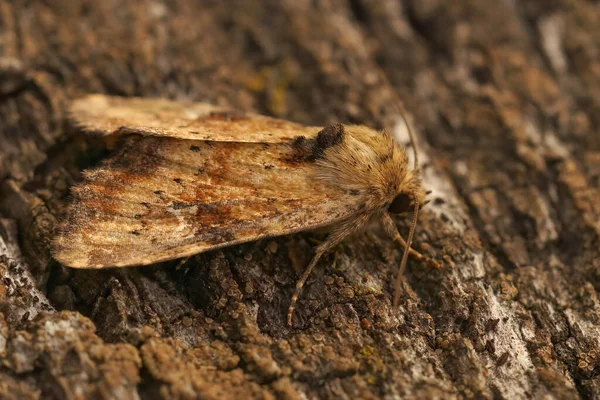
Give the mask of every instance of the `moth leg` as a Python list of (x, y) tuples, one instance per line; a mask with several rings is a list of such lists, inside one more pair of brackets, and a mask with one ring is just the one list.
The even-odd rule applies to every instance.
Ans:
[(191, 257), (192, 256), (189, 256), (182, 258), (179, 262), (175, 268), (175, 270), (179, 270), (182, 266), (188, 262)]
[(361, 227), (369, 219), (369, 215), (363, 214), (351, 220), (347, 221), (329, 235), (324, 242), (317, 246), (312, 259), (302, 276), (296, 283), (295, 290), (288, 309), (287, 320), (288, 325), (292, 327), (292, 318), (296, 303), (306, 281), (312, 270), (323, 254), (338, 244), (349, 235)]
[[(387, 235), (395, 241), (398, 242), (403, 249), (406, 247), (406, 243), (399, 232), (394, 222), (391, 217), (386, 213), (382, 213), (380, 220), (382, 225)], [(409, 251), (409, 256), (411, 256), (418, 261), (424, 262), (428, 266), (436, 269), (440, 269), (441, 265), (436, 261), (426, 256), (411, 248)]]
[(306, 281), (312, 270), (325, 251), (329, 249), (334, 246), (329, 244), (330, 241), (328, 240), (316, 248), (315, 253), (311, 261), (300, 279), (296, 283), (295, 290), (293, 295), (291, 299), (290, 305), (288, 309), (287, 320), (288, 325), (292, 327), (292, 318), (295, 307), (297, 301), (301, 291)]

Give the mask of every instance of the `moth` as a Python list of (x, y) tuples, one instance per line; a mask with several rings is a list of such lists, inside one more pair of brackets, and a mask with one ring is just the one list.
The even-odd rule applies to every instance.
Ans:
[[(311, 261), (297, 282), (286, 319), (291, 326), (294, 308), (303, 286), (322, 255), (373, 218), (379, 219), (388, 235), (404, 248), (395, 286), (394, 305), (398, 304), (400, 279), (409, 254), (436, 267), (436, 262), (410, 248), (420, 208), (426, 204), (426, 194), (420, 178), (415, 151), (415, 168), (409, 168), (406, 151), (387, 130), (377, 131), (364, 126), (336, 124), (324, 127), (306, 126), (296, 123), (202, 103), (144, 98), (121, 98), (95, 94), (73, 101), (70, 111), (72, 121), (85, 131), (119, 138), (116, 150), (96, 168), (84, 172), (83, 182), (72, 188), (72, 200), (52, 245), (53, 256), (62, 264), (75, 268), (95, 268), (140, 266), (194, 255), (201, 252), (250, 241), (328, 226), (333, 227), (326, 240), (316, 247)], [(399, 214), (412, 211), (412, 224), (406, 241), (402, 238), (390, 214)]]

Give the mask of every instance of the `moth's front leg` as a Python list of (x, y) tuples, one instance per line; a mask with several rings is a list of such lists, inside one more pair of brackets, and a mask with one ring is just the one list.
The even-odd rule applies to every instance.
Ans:
[[(380, 221), (387, 235), (393, 240), (399, 243), (403, 250), (406, 246), (406, 243), (400, 234), (393, 220), (388, 213), (381, 213)], [(426, 256), (411, 248), (408, 255), (419, 261), (426, 263), (427, 265), (436, 269), (440, 269), (441, 265), (436, 261)]]
[(326, 252), (334, 247), (341, 242), (341, 241), (364, 225), (370, 219), (370, 213), (362, 212), (355, 215), (339, 225), (336, 229), (329, 234), (325, 241), (316, 247), (315, 253), (311, 261), (301, 277), (296, 284), (294, 293), (291, 299), (290, 305), (288, 309), (287, 322), (289, 326), (292, 326), (292, 322), (293, 314), (297, 300), (308, 277), (322, 255)]

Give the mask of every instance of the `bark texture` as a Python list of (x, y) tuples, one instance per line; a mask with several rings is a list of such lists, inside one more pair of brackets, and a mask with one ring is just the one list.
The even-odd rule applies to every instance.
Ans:
[[(600, 377), (600, 7), (591, 0), (512, 1), (463, 0), (185, 1), (154, 0), (50, 1), (0, 0), (0, 367), (0, 398), (149, 398), (285, 398), (490, 398), (600, 398)], [(400, 310), (390, 307), (390, 294), (400, 251), (375, 223), (325, 256), (305, 288), (292, 330), (285, 325), (285, 314), (296, 277), (305, 266), (321, 233), (307, 233), (252, 243), (196, 256), (176, 270), (177, 261), (146, 268), (98, 271), (70, 270), (53, 261), (47, 248), (71, 185), (81, 179), (81, 172), (108, 154), (104, 142), (80, 134), (66, 122), (65, 109), (71, 98), (88, 92), (191, 99), (223, 104), (314, 125), (351, 121), (377, 127), (392, 126), (396, 115), (393, 96), (401, 96), (417, 128), (423, 175), (434, 200), (421, 215), (414, 247), (444, 263), (439, 272), (409, 261)], [(397, 221), (406, 233), (406, 220)]]

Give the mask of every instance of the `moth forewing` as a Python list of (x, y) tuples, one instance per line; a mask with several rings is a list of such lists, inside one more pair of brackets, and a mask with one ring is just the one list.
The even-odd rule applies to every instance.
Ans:
[[(73, 188), (73, 202), (67, 207), (67, 215), (53, 244), (53, 254), (57, 260), (68, 266), (80, 268), (145, 265), (193, 255), (205, 251), (248, 241), (331, 225), (333, 230), (325, 242), (316, 249), (313, 259), (297, 284), (288, 312), (288, 324), (292, 322), (293, 311), (304, 282), (322, 254), (337, 244), (375, 215), (385, 216), (388, 208), (406, 212), (404, 204), (421, 204), (425, 196), (417, 171), (408, 169), (406, 153), (387, 131), (376, 131), (363, 126), (337, 124), (324, 128), (310, 127), (258, 115), (234, 111), (205, 104), (157, 99), (130, 99), (93, 95), (76, 101), (71, 110), (72, 119), (84, 129), (107, 135), (117, 133), (124, 134), (116, 152), (96, 168), (85, 172), (83, 183)], [(382, 220), (391, 237), (404, 243), (390, 217)]]
[(136, 133), (146, 136), (160, 136), (191, 140), (201, 140), (260, 143), (280, 143), (292, 140), (301, 135), (309, 139), (315, 137), (322, 128), (306, 126), (297, 123), (272, 118), (252, 113), (238, 111), (205, 103), (185, 101), (179, 101), (157, 98), (127, 98), (94, 94), (74, 101), (69, 111), (70, 118), (75, 125), (86, 131), (109, 135), (117, 133)]
[(184, 140), (172, 138), (131, 135), (124, 138), (119, 150), (96, 169), (86, 172), (84, 181), (72, 190), (74, 200), (67, 210), (67, 217), (54, 244), (55, 257), (65, 265), (81, 268), (145, 265), (191, 255), (217, 248), (270, 236), (276, 236), (335, 223), (353, 212), (355, 196), (318, 180), (310, 163), (296, 160), (294, 148), (287, 144), (266, 144)]

